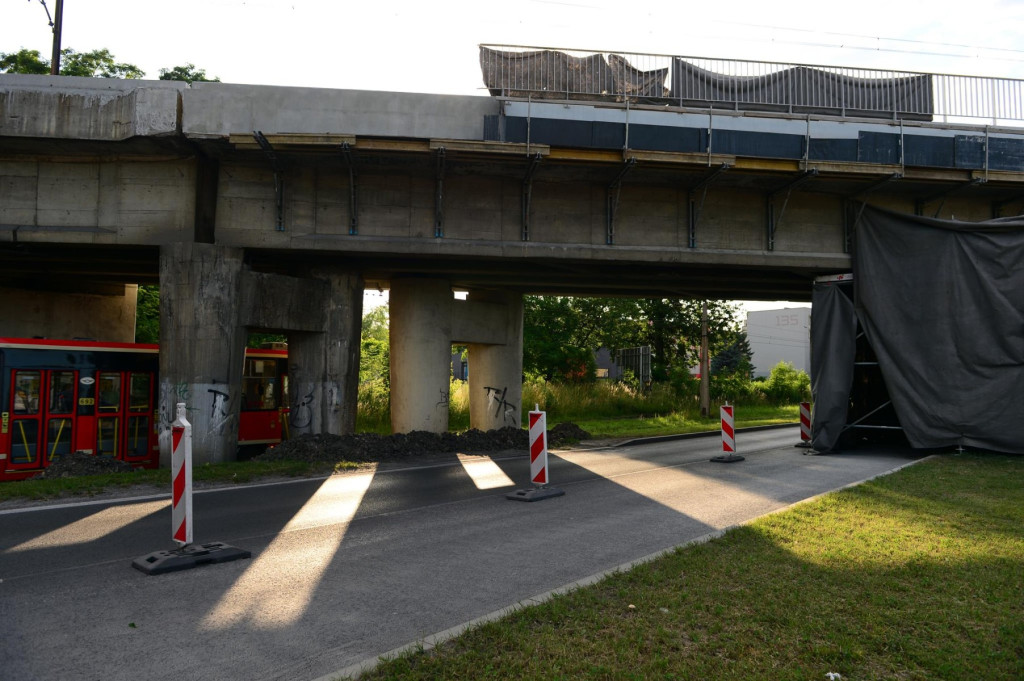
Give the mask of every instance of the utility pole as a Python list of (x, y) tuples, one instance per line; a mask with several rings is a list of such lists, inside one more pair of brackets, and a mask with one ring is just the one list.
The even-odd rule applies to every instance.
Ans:
[(701, 377), (700, 384), (700, 411), (702, 417), (708, 417), (710, 412), (710, 366), (708, 332), (708, 316), (707, 301), (702, 301), (701, 331), (700, 370)]
[(63, 0), (56, 0), (55, 12), (53, 26), (53, 42), (50, 75), (59, 75), (60, 67), (62, 22)]

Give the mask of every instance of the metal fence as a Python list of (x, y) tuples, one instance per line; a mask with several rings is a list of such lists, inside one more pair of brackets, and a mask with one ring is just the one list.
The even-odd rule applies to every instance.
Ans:
[(485, 86), (495, 96), (522, 98), (647, 103), (702, 109), (757, 110), (801, 114), (817, 114), (951, 122), (983, 122), (1019, 126), (1024, 119), (1024, 80), (780, 63), (632, 53), (613, 53), (502, 45), (480, 45), (480, 63)]

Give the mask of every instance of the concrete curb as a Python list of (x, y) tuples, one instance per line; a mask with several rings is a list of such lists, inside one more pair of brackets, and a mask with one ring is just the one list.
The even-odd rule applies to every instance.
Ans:
[[(717, 430), (702, 431), (672, 435), (654, 436), (629, 440), (613, 445), (617, 447), (626, 447), (663, 442), (713, 436), (721, 432)], [(798, 422), (791, 423), (774, 424), (741, 428), (736, 429), (736, 433), (752, 432), (794, 427), (799, 426)]]
[[(311, 681), (340, 681), (344, 679), (358, 679), (361, 675), (374, 669), (380, 664), (408, 652), (428, 651), (480, 625), (495, 621), (528, 607), (541, 604), (553, 598), (594, 584), (612, 575), (627, 571), (670, 554), (681, 548), (702, 544), (722, 536), (733, 529), (748, 525), (760, 519), (788, 511), (801, 505), (813, 502), (829, 494), (858, 486), (872, 480), (892, 474), (913, 465), (936, 457), (931, 455), (901, 465), (881, 473), (793, 503), (731, 526), (705, 534), (687, 542), (664, 549), (529, 598), (405, 645), (393, 649), (373, 658), (369, 658), (318, 678)], [(777, 426), (761, 426), (745, 430), (769, 429)], [(666, 436), (671, 439), (683, 439), (678, 437)], [(697, 435), (688, 433), (685, 437)]]

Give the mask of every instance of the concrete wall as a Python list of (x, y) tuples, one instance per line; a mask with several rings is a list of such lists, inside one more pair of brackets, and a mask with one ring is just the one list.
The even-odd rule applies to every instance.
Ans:
[(0, 238), (63, 243), (70, 242), (93, 244), (158, 244), (192, 239), (195, 208), (195, 163), (186, 159), (147, 158), (130, 161), (115, 160), (69, 159), (64, 162), (52, 160), (0, 160)]
[(746, 323), (748, 340), (753, 353), (754, 377), (767, 376), (773, 367), (781, 361), (789, 362), (797, 369), (810, 373), (810, 337), (811, 307), (799, 307), (748, 312)]
[(257, 130), (267, 133), (327, 133), (420, 138), (446, 138), (478, 140), (483, 138), (483, 115), (498, 113), (498, 101), (488, 97), (435, 95), (407, 93), (211, 83), (194, 83), (183, 95), (182, 130), (187, 135), (197, 137), (220, 136)]
[(77, 293), (55, 293), (6, 288), (0, 288), (0, 335), (12, 337), (86, 338), (111, 342), (134, 342), (138, 285), (124, 285), (124, 295), (96, 295)]
[(124, 140), (136, 136), (153, 136), (170, 135), (179, 131), (179, 96), (187, 87), (186, 83), (167, 81), (146, 81), (97, 78), (3, 74), (0, 78), (0, 136), (55, 138), (112, 141)]

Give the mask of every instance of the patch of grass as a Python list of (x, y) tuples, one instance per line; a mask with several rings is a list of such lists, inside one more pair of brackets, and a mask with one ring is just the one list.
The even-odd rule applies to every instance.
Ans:
[[(608, 419), (581, 419), (573, 422), (597, 438), (644, 437), (719, 430), (720, 426), (718, 406), (714, 405), (712, 409), (713, 417), (701, 418), (698, 413), (675, 412), (662, 416), (639, 417)], [(735, 426), (739, 428), (797, 422), (799, 418), (799, 407), (795, 405), (772, 406), (764, 405), (738, 406), (735, 411)]]
[(475, 629), (432, 650), (411, 653), (380, 665), (366, 679), (502, 679), (513, 678), (590, 679), (823, 679), (832, 671), (847, 679), (963, 679), (1012, 680), (1024, 678), (1024, 472), (1024, 457), (965, 455), (938, 458), (731, 531), (718, 539), (678, 550), (671, 555)]

